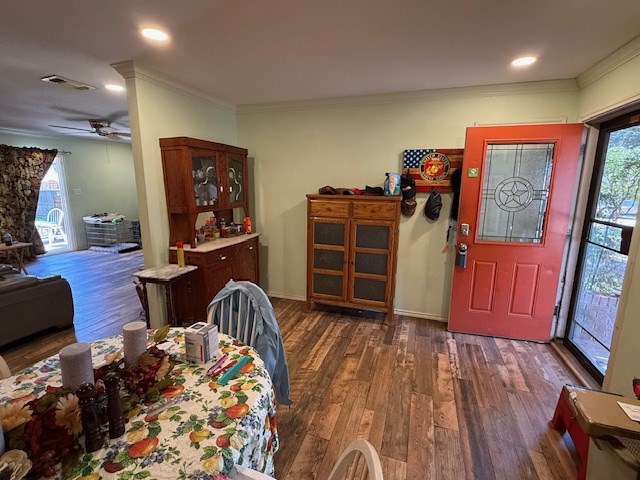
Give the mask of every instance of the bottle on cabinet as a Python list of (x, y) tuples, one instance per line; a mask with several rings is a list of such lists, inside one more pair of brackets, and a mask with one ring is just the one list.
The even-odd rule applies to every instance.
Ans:
[(180, 241), (176, 243), (177, 253), (177, 259), (178, 267), (183, 267), (185, 266), (185, 262), (184, 245), (182, 241)]

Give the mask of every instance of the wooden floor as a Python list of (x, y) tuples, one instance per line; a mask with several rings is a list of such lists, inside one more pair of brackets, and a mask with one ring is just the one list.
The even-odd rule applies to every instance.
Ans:
[(135, 290), (132, 273), (143, 267), (142, 250), (118, 254), (85, 250), (80, 251), (39, 257), (25, 266), (29, 274), (38, 276), (58, 274), (67, 279), (71, 286), (74, 302), (74, 328), (59, 331), (54, 329), (45, 334), (32, 337), (30, 341), (3, 348), (0, 352), (8, 363), (12, 371), (17, 371), (51, 355), (58, 353), (61, 348), (77, 341), (91, 341), (121, 333), (124, 324), (138, 319), (142, 311), (142, 307)]
[[(390, 323), (382, 315), (318, 307), (307, 314), (304, 302), (273, 299), (288, 358), (293, 406), (277, 408), (280, 449), (276, 456), (276, 475), (279, 480), (325, 479), (343, 448), (355, 437), (366, 437), (379, 451), (386, 480), (423, 479), (575, 479), (575, 461), (561, 436), (547, 426), (563, 383), (579, 384), (548, 345), (448, 333), (445, 324), (397, 315)], [(122, 324), (137, 318), (141, 307), (131, 282), (131, 273), (142, 265), (141, 253), (113, 254), (78, 252), (41, 259), (28, 266), (30, 273), (50, 272), (56, 269), (71, 281), (76, 305), (76, 327), (1, 352), (14, 371), (58, 351), (65, 343), (121, 333)]]

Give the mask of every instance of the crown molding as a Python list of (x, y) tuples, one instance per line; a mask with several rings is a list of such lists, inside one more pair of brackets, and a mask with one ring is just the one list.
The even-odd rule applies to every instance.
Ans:
[(580, 115), (579, 121), (590, 124), (595, 123), (597, 124), (612, 118), (617, 114), (622, 115), (622, 112), (632, 109), (637, 109), (640, 102), (640, 92), (632, 95), (619, 98), (605, 105), (593, 110), (582, 113)]
[(640, 54), (640, 36), (638, 36), (591, 67), (577, 77), (577, 81), (579, 89), (583, 89), (594, 82), (628, 62)]
[(309, 100), (237, 105), (237, 114), (251, 114), (258, 113), (345, 107), (407, 103), (426, 101), (435, 99), (450, 98), (488, 97), (512, 95), (557, 92), (577, 92), (577, 84), (575, 79), (561, 79), (554, 80), (481, 86), (439, 89), (371, 95), (338, 97)]
[(201, 101), (203, 101), (217, 108), (236, 113), (236, 106), (232, 103), (226, 101), (212, 96), (206, 92), (198, 88), (152, 69), (136, 64), (132, 61), (118, 62), (110, 65), (125, 79), (134, 78), (140, 79), (179, 94)]

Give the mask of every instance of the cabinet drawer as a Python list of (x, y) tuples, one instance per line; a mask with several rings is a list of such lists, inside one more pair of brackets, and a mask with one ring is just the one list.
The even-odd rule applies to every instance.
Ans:
[(206, 258), (206, 262), (207, 266), (215, 266), (223, 264), (232, 262), (238, 254), (238, 245), (234, 245), (209, 252), (207, 253)]
[(238, 245), (241, 253), (248, 251), (251, 252), (256, 251), (258, 247), (258, 243), (257, 238), (254, 238), (250, 240), (242, 243)]
[(397, 203), (378, 202), (370, 202), (362, 203), (356, 202), (354, 205), (354, 210), (353, 214), (354, 218), (364, 219), (379, 220), (383, 219), (386, 220), (392, 220), (396, 218), (396, 211)]
[(320, 201), (310, 200), (309, 213), (311, 216), (332, 217), (339, 217), (346, 218), (349, 214), (349, 201), (343, 201), (336, 202), (328, 201)]

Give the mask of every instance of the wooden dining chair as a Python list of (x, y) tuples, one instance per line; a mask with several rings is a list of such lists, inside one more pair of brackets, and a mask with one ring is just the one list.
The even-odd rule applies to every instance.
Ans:
[(373, 446), (366, 440), (360, 438), (353, 441), (342, 453), (330, 474), (328, 480), (351, 480), (355, 479), (364, 480), (383, 480), (383, 472), (378, 454)]
[(11, 372), (6, 362), (2, 356), (0, 356), (0, 379), (3, 379), (8, 378), (12, 376)]

